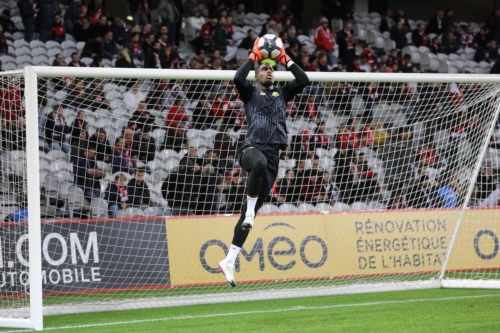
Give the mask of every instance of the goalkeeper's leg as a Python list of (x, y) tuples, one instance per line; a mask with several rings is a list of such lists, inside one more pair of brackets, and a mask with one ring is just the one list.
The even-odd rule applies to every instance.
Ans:
[(267, 160), (264, 154), (256, 148), (243, 148), (240, 160), (240, 164), (243, 169), (249, 173), (247, 184), (247, 198), (243, 205), (240, 217), (235, 227), (232, 243), (226, 258), (219, 263), (219, 270), (224, 274), (227, 281), (233, 287), (236, 285), (234, 277), (234, 263), (250, 231), (253, 226), (253, 222), (256, 214), (269, 194), (272, 185), (276, 176), (267, 166)]

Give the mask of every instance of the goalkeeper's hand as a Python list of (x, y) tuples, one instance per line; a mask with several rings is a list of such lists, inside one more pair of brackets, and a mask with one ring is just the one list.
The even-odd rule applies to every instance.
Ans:
[(253, 60), (251, 61), (255, 62), (263, 60), (263, 58), (259, 49), (258, 45), (260, 38), (261, 37), (257, 37), (254, 43), (253, 49), (248, 57), (248, 59)]
[(282, 47), (280, 53), (274, 60), (278, 61), (282, 64), (287, 67), (289, 67), (289, 65), (293, 64), (293, 62), (291, 58), (286, 54), (284, 45), (282, 42)]

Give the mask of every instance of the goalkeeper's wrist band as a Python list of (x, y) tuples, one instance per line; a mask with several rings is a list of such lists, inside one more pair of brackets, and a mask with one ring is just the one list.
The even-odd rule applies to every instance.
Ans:
[(289, 68), (290, 68), (292, 64), (293, 66), (294, 62), (290, 59), (287, 63), (286, 65), (288, 69)]

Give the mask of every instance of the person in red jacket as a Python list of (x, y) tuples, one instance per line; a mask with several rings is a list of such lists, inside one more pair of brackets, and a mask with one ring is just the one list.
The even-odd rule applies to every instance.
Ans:
[(185, 112), (183, 105), (184, 101), (181, 99), (176, 99), (169, 111), (166, 118), (166, 126), (169, 127), (177, 128), (178, 127), (180, 122), (187, 122), (189, 121), (189, 117)]
[(326, 53), (328, 58), (328, 65), (333, 66), (336, 62), (336, 58), (334, 55), (334, 49), (335, 43), (332, 32), (328, 26), (328, 20), (324, 16), (320, 20), (320, 26), (315, 30), (314, 41), (318, 49)]
[(3, 79), (0, 92), (0, 114), (3, 118), (9, 122), (13, 122), (17, 120), (17, 118), (24, 115), (24, 110), (22, 104), (22, 99), (19, 92), (20, 92), (19, 82), (15, 79)]

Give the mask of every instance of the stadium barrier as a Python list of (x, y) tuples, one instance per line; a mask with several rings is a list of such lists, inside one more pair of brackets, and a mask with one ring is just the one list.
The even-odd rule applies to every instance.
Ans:
[[(260, 216), (243, 249), (236, 265), (239, 284), (300, 280), (358, 278), (381, 275), (424, 274), (439, 271), (443, 263), (460, 210), (407, 210), (394, 212), (389, 220), (378, 211), (342, 213), (327, 212), (284, 216), (271, 214)], [(42, 223), (42, 274), (44, 295), (122, 291), (225, 284), (218, 272), (217, 264), (229, 249), (235, 216), (196, 216), (177, 218), (102, 219), (48, 222)], [(481, 271), (496, 270), (500, 265), (500, 227), (492, 230), (491, 217), (494, 209), (469, 209), (453, 250), (461, 253), (460, 259), (450, 258), (448, 271)], [(26, 294), (28, 282), (28, 258), (22, 257), (28, 240), (25, 223), (1, 223), (0, 287), (7, 291), (2, 297), (20, 297)], [(333, 220), (330, 214), (338, 215)]]

